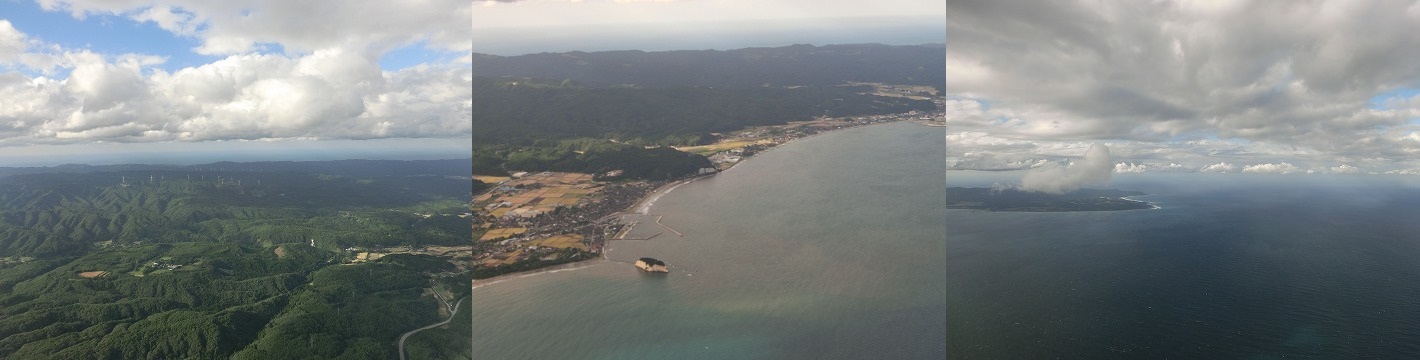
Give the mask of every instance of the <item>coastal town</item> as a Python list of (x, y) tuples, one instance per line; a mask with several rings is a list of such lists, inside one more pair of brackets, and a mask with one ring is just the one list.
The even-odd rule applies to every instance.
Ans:
[[(614, 170), (600, 174), (553, 172), (514, 172), (505, 177), (475, 176), (478, 180), (492, 185), (488, 190), (475, 195), (472, 202), (474, 239), (473, 258), (476, 279), (577, 261), (600, 258), (608, 240), (616, 240), (630, 225), (621, 216), (654, 191), (684, 179), (666, 181), (625, 180)], [(929, 126), (942, 126), (944, 99), (932, 98), (938, 108), (933, 112), (914, 111), (897, 114), (814, 119), (775, 126), (761, 126), (723, 134), (714, 134), (720, 139), (714, 144), (675, 148), (682, 151), (706, 156), (716, 167), (711, 171), (703, 171), (691, 177), (709, 176), (728, 169), (756, 154), (789, 142), (828, 131), (891, 122), (909, 121)], [(900, 96), (932, 96), (936, 91), (928, 87), (899, 87), (878, 85), (878, 93)]]

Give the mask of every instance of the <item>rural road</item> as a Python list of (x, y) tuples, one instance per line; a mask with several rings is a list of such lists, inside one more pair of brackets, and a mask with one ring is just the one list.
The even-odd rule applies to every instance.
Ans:
[(463, 299), (461, 299), (455, 303), (449, 318), (441, 322), (423, 327), (407, 332), (400, 337), (398, 344), (398, 349), (401, 360), (406, 360), (406, 357), (404, 347), (405, 342), (408, 337), (418, 332), (447, 324), (457, 315), (458, 309), (461, 304)]

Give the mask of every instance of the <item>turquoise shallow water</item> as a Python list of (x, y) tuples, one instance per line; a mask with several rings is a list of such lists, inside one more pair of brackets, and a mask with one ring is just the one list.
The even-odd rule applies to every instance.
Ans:
[(474, 289), (474, 356), (481, 359), (934, 359), (946, 358), (946, 257), (943, 165), (944, 131), (905, 122), (831, 132), (792, 143), (758, 156), (722, 174), (683, 186), (658, 200), (649, 212), (665, 216), (661, 222), (685, 234), (683, 238), (668, 232), (646, 242), (615, 241), (608, 255), (623, 261), (649, 255), (672, 265), (671, 275), (644, 275), (625, 263), (598, 262), (579, 269), (514, 278)]

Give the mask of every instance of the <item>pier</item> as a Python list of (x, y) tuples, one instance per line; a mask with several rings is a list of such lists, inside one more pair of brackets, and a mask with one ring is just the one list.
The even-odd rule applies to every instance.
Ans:
[(669, 231), (676, 234), (677, 236), (681, 237), (685, 236), (683, 234), (673, 229), (668, 226), (661, 223), (661, 218), (664, 216), (658, 216), (656, 220), (656, 224)]

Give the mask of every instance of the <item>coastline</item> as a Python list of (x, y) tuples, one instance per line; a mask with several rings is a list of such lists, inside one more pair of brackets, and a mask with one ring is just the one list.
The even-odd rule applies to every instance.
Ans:
[(515, 278), (527, 277), (547, 273), (552, 273), (579, 269), (592, 266), (605, 261), (615, 262), (603, 257), (591, 257), (586, 260), (578, 261), (562, 264), (520, 272), (507, 273), (484, 279), (474, 279), (472, 282), (472, 289), (495, 284)]
[(662, 185), (648, 193), (638, 200), (630, 207), (624, 211), (613, 215), (628, 214), (646, 214), (655, 201), (666, 194), (681, 186), (703, 178), (708, 178), (716, 173), (711, 174), (699, 175), (692, 177), (678, 180)]
[(760, 154), (766, 153), (774, 150), (786, 145), (794, 143), (801, 140), (816, 137), (825, 134), (837, 132), (846, 130), (863, 128), (875, 126), (899, 123), (911, 123), (929, 128), (944, 127), (936, 125), (924, 123), (912, 120), (898, 120), (894, 121), (880, 122), (822, 131), (809, 135), (792, 139), (788, 141), (774, 145), (759, 152), (754, 155), (747, 157), (725, 169), (715, 173), (722, 173), (728, 171), (738, 165), (752, 159)]
[[(651, 206), (661, 197), (672, 192), (678, 187), (725, 172), (760, 155), (801, 140), (829, 133), (872, 126), (906, 122), (929, 128), (937, 127), (931, 125), (918, 123), (913, 121), (890, 121), (818, 132), (811, 135), (801, 137), (777, 144), (753, 155), (745, 158), (724, 170), (713, 173), (694, 176), (678, 180), (662, 185), (643, 196), (625, 210), (611, 215), (617, 217), (628, 214), (647, 215)], [(520, 272), (507, 273), (484, 279), (476, 279), (472, 281), (472, 289), (492, 285), (513, 279), (547, 273), (575, 270), (596, 265), (603, 262), (623, 263), (620, 261), (609, 259), (606, 254), (609, 250), (612, 241), (623, 241), (619, 239), (610, 238), (606, 239), (599, 257)]]
[(1119, 199), (1130, 201), (1138, 202), (1146, 204), (1150, 206), (1150, 210), (1163, 209), (1160, 206), (1152, 202), (1145, 201), (1133, 199), (1130, 198), (1135, 197), (1139, 197), (1153, 195), (1151, 194), (1147, 194), (1145, 195), (1139, 195), (1122, 197)]

